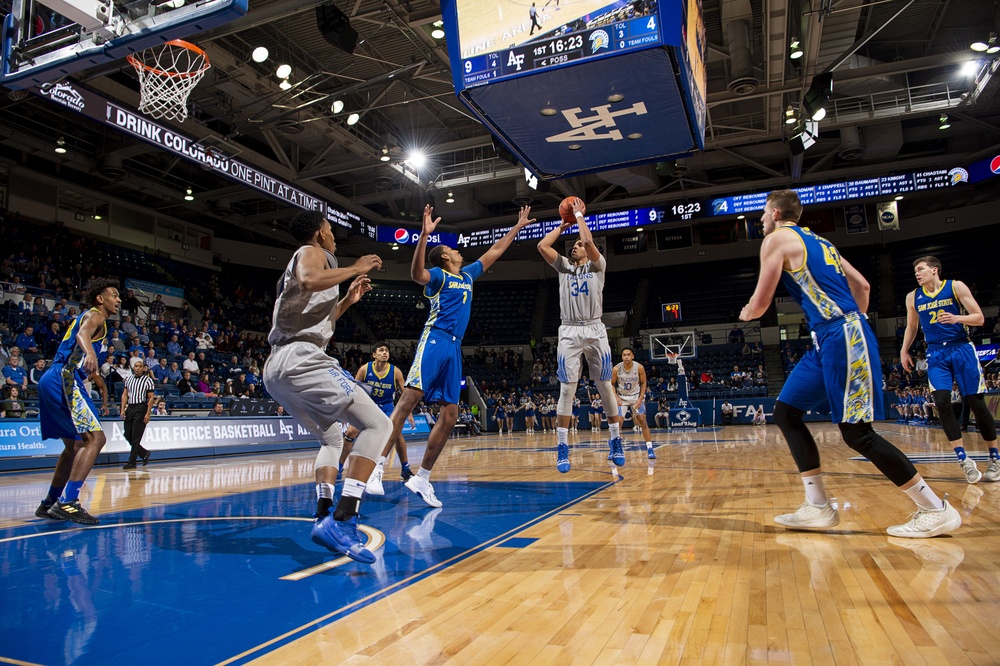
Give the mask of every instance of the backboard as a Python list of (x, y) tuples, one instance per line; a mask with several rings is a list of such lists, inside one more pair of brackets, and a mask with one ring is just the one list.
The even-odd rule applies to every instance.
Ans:
[(678, 359), (692, 359), (697, 358), (697, 337), (695, 331), (685, 331), (654, 334), (649, 335), (650, 349), (650, 359), (655, 360), (668, 360), (668, 354), (676, 354)]
[(120, 4), (111, 0), (27, 0), (13, 0), (11, 13), (3, 20), (0, 83), (12, 89), (23, 89), (60, 79), (72, 73), (91, 67), (124, 59), (126, 55), (172, 40), (191, 36), (246, 15), (249, 0), (203, 0), (198, 2), (182, 0), (137, 0)]

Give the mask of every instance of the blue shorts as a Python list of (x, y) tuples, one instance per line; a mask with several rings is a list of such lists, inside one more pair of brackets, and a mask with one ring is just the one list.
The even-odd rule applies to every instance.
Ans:
[(462, 374), (461, 340), (440, 330), (432, 328), (425, 328), (417, 347), (414, 360), (407, 377), (406, 385), (420, 390), (424, 393), (424, 402), (440, 402), (458, 404), (460, 397)]
[(39, 416), (42, 439), (62, 439), (79, 440), (82, 433), (102, 431), (97, 414), (97, 410), (76, 372), (60, 364), (54, 364), (43, 375), (38, 384), (40, 412)]
[(970, 341), (929, 345), (927, 353), (928, 371), (928, 382), (932, 391), (941, 390), (950, 391), (953, 383), (957, 383), (960, 393), (964, 397), (985, 393), (986, 389), (983, 373), (973, 345)]
[(850, 313), (842, 318), (820, 327), (814, 333), (814, 349), (809, 350), (795, 366), (781, 390), (778, 400), (804, 411), (824, 411), (829, 408), (833, 423), (851, 423), (870, 422), (883, 419), (882, 375), (877, 339), (866, 318), (856, 313)]
[(377, 406), (382, 410), (384, 414), (391, 417), (394, 408), (394, 404), (390, 402), (386, 403), (376, 403), (376, 407)]

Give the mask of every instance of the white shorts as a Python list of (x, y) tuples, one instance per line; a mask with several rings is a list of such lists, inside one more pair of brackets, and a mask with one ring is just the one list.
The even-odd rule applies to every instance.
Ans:
[(272, 397), (305, 426), (318, 433), (327, 431), (334, 423), (348, 421), (346, 411), (353, 403), (367, 401), (376, 409), (374, 402), (352, 377), (341, 368), (337, 360), (327, 355), (313, 343), (296, 342), (275, 347), (265, 363), (262, 375), (264, 384)]
[(563, 383), (575, 383), (579, 381), (581, 372), (581, 354), (587, 358), (590, 379), (610, 381), (614, 366), (605, 326), (601, 323), (583, 326), (560, 324), (557, 352), (558, 367), (557, 374), (559, 381)]
[(633, 396), (625, 397), (619, 396), (623, 403), (619, 407), (619, 416), (625, 417), (629, 408), (631, 407), (633, 411), (633, 415), (646, 415), (645, 405), (645, 401), (641, 400), (638, 396)]

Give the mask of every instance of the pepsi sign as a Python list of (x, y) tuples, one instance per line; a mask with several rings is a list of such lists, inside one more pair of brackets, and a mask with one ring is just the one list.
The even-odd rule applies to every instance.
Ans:
[[(382, 243), (406, 245), (416, 245), (420, 235), (420, 229), (412, 228), (378, 226), (376, 240)], [(429, 247), (439, 245), (446, 245), (454, 248), (458, 242), (457, 234), (445, 232), (437, 232), (429, 235), (427, 244)]]

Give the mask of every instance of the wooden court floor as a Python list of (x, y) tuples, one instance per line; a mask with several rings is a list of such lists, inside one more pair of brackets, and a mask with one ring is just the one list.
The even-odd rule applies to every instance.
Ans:
[[(579, 432), (572, 436), (571, 473), (556, 473), (551, 432), (453, 439), (434, 471), (434, 484), (538, 482), (542, 488), (569, 482), (592, 482), (596, 490), (517, 531), (517, 547), (497, 543), (469, 551), (382, 594), (372, 593), (329, 620), (304, 625), (297, 631), (261, 635), (257, 647), (213, 662), (275, 664), (361, 663), (388, 664), (1000, 664), (1000, 530), (1000, 484), (967, 485), (940, 431), (886, 422), (876, 428), (919, 462), (918, 467), (939, 493), (947, 493), (963, 518), (963, 527), (953, 535), (927, 540), (888, 539), (884, 528), (906, 520), (913, 504), (865, 461), (857, 461), (830, 424), (811, 424), (821, 448), (828, 489), (841, 509), (842, 523), (831, 533), (791, 532), (774, 525), (773, 515), (793, 510), (802, 500), (802, 489), (778, 428), (741, 426), (682, 433), (654, 432), (657, 460), (649, 464), (637, 434), (628, 432), (627, 462), (615, 484), (606, 460), (605, 433)], [(137, 474), (109, 468), (95, 471), (82, 498), (93, 513), (106, 515), (209, 499), (238, 501), (242, 493), (289, 487), (305, 514), (312, 509), (312, 454), (302, 453), (155, 464)], [(0, 529), (17, 531), (40, 522), (31, 515), (48, 480), (44, 473), (0, 475)], [(481, 510), (472, 494), (463, 500), (451, 496), (436, 519)], [(977, 435), (967, 434), (966, 449), (985, 453)], [(0, 647), (0, 661), (42, 663), (13, 657)], [(296, 534), (308, 529), (308, 523), (294, 523)], [(505, 508), (492, 506), (498, 520)]]

